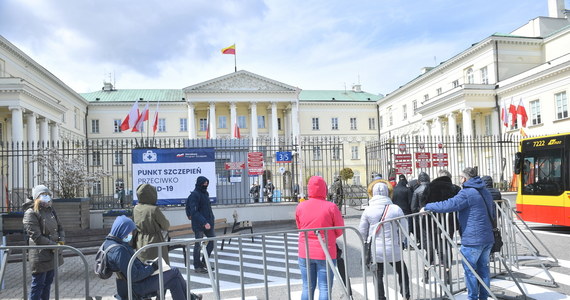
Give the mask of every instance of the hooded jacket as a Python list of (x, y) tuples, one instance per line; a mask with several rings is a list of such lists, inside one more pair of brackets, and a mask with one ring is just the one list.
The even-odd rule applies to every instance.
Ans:
[(206, 229), (204, 227), (206, 223), (210, 224), (212, 231), (214, 228), (214, 215), (212, 210), (208, 191), (207, 193), (207, 188), (202, 185), (210, 180), (203, 176), (199, 176), (196, 181), (195, 188), (189, 196), (186, 202), (186, 215), (191, 218), (192, 228), (194, 232), (200, 231), (204, 231)]
[(477, 175), (463, 183), (463, 189), (455, 196), (442, 202), (428, 203), (424, 209), (440, 213), (457, 211), (460, 225), (461, 244), (471, 246), (493, 244), (494, 238), (492, 231), (492, 226), (488, 214), (494, 219), (496, 218), (495, 205), (490, 194), (485, 188), (483, 181)]
[(484, 176), (480, 178), (485, 184), (486, 189), (488, 190), (491, 195), (493, 200), (502, 200), (502, 195), (500, 191), (493, 186), (493, 181), (492, 177), (488, 176)]
[[(42, 245), (56, 245), (58, 241), (65, 241), (65, 235), (63, 227), (60, 221), (57, 217), (54, 209), (50, 206), (39, 205), (39, 211), (35, 212), (33, 208), (34, 200), (28, 199), (23, 206), (25, 210), (23, 221), (24, 230), (28, 237), (29, 246)], [(34, 274), (46, 272), (54, 269), (54, 251), (51, 249), (30, 249), (28, 256), (31, 273)], [(59, 251), (59, 265), (63, 265), (63, 260), (62, 251)]]
[[(319, 176), (312, 176), (309, 181), (307, 186), (308, 194), (308, 200), (301, 202), (296, 209), (296, 222), (298, 229), (305, 229), (331, 227), (340, 227), (344, 226), (344, 221), (338, 208), (335, 204), (326, 200), (327, 194), (327, 185), (323, 178)], [(298, 256), (301, 258), (307, 258), (306, 250), (305, 235), (307, 235), (309, 252), (309, 258), (312, 259), (324, 260), (326, 258), (318, 239), (314, 232), (308, 232), (299, 233), (298, 246)], [(343, 229), (335, 229), (321, 232), (323, 238), (328, 237), (326, 241), (329, 253), (332, 259), (337, 259), (336, 243), (336, 239), (343, 234)]]
[(430, 181), (430, 178), (428, 174), (424, 172), (421, 172), (418, 177), (419, 186), (414, 190), (412, 197), (411, 205), (411, 209), (413, 213), (419, 212), (421, 208), (422, 199), (424, 196), (424, 192), (428, 185)]
[[(139, 203), (133, 208), (133, 218), (137, 228), (136, 249), (139, 249), (148, 244), (155, 243), (165, 242), (163, 231), (168, 231), (170, 224), (162, 212), (156, 204), (157, 200), (157, 192), (155, 187), (149, 184), (143, 184), (138, 187), (136, 192)], [(143, 251), (139, 257), (142, 261), (151, 260), (158, 257), (158, 248), (152, 248)], [(163, 257), (168, 264), (169, 262), (168, 255), (164, 255), (168, 252), (168, 247), (166, 246), (162, 248)]]
[[(369, 200), (369, 205), (364, 211), (361, 217), (359, 225), (359, 231), (363, 237), (368, 241), (372, 238), (369, 234), (373, 233), (381, 219), (385, 208), (387, 209), (385, 217), (382, 226), (375, 236), (376, 242), (376, 251), (375, 253), (377, 262), (393, 262), (401, 260), (402, 251), (400, 246), (402, 243), (399, 232), (399, 226), (394, 222), (388, 222), (388, 220), (404, 216), (404, 213), (398, 205), (393, 204), (389, 196), (389, 190), (385, 183), (377, 183), (373, 189), (373, 197)], [(403, 228), (403, 232), (408, 232), (408, 223), (406, 218), (403, 218), (399, 221)]]
[[(131, 258), (134, 254), (134, 249), (127, 243), (122, 240), (137, 227), (132, 220), (122, 214), (116, 218), (113, 224), (110, 232), (103, 243), (103, 250), (114, 244), (118, 244), (121, 246), (110, 249), (107, 253), (107, 265), (113, 272), (117, 272), (122, 275), (117, 277), (116, 281), (117, 291), (120, 299), (128, 299), (127, 276), (128, 264)], [(152, 266), (143, 264), (139, 259), (136, 259), (131, 269), (131, 274), (133, 281), (133, 292), (135, 293), (143, 288), (146, 289), (150, 284), (154, 284), (155, 279), (150, 277), (155, 270)], [(151, 279), (153, 282), (149, 282)]]
[(407, 180), (403, 179), (398, 182), (393, 191), (393, 200), (392, 198), (393, 203), (399, 206), (406, 215), (407, 215), (412, 213), (411, 208), (411, 204), (412, 194), (411, 190), (407, 186)]

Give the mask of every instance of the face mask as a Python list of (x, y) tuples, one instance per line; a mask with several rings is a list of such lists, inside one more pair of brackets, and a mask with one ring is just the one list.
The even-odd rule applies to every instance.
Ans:
[(51, 201), (51, 196), (49, 195), (40, 195), (39, 199), (43, 202), (46, 203), (50, 201)]
[(130, 234), (127, 236), (122, 240), (126, 243), (129, 243), (130, 242), (132, 238), (132, 234)]

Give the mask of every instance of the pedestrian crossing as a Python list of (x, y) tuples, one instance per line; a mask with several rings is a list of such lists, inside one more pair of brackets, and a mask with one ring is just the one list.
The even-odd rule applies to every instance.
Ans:
[[(219, 276), (219, 286), (221, 291), (241, 288), (240, 278), (242, 273), (245, 287), (258, 287), (263, 284), (266, 277), (269, 285), (282, 285), (287, 283), (287, 276), (292, 284), (297, 284), (301, 282), (301, 277), (298, 265), (298, 234), (294, 233), (271, 236), (265, 236), (265, 250), (262, 244), (261, 237), (256, 237), (253, 243), (249, 237), (241, 240), (241, 256), (239, 241), (234, 238), (229, 245), (227, 239), (223, 250), (219, 249), (222, 243), (218, 242), (217, 254), (218, 258), (215, 265), (217, 269), (215, 273)], [(190, 280), (193, 290), (211, 290), (211, 282), (208, 274), (195, 273), (190, 263)], [(171, 266), (179, 268), (186, 280), (187, 272), (182, 249), (176, 249), (169, 252)], [(188, 254), (192, 262), (192, 249)], [(266, 274), (264, 274), (264, 257), (265, 261)], [(212, 266), (215, 259), (211, 258)], [(242, 271), (240, 273), (240, 258)], [(286, 255), (284, 249), (288, 250)]]

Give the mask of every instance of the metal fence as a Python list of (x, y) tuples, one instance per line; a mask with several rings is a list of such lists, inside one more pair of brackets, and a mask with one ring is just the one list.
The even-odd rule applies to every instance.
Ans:
[[(254, 202), (249, 193), (251, 184), (258, 182), (263, 188), (269, 179), (276, 186), (272, 201), (297, 201), (299, 194), (305, 192), (305, 187), (309, 177), (313, 175), (322, 176), (327, 182), (332, 183), (334, 178), (344, 166), (343, 145), (337, 138), (316, 138), (297, 140), (247, 139), (138, 139), (69, 141), (42, 143), (5, 143), (0, 146), (0, 183), (4, 189), (1, 195), (0, 213), (21, 211), (22, 205), (30, 194), (33, 187), (38, 184), (47, 184), (53, 192), (55, 185), (64, 180), (73, 181), (73, 175), (62, 172), (72, 167), (76, 173), (82, 167), (89, 175), (104, 170), (108, 175), (97, 180), (74, 191), (77, 197), (90, 197), (91, 209), (103, 209), (124, 208), (119, 201), (118, 193), (123, 187), (125, 191), (125, 202), (130, 203), (135, 188), (132, 179), (132, 149), (143, 148), (214, 148), (217, 183), (218, 205), (245, 204)], [(247, 162), (249, 152), (263, 152), (263, 175), (250, 175)], [(292, 153), (290, 162), (276, 162), (276, 152), (288, 152)], [(237, 170), (227, 170), (225, 164), (229, 162), (244, 162), (245, 168)], [(39, 159), (46, 150), (50, 158), (43, 160), (52, 164), (49, 169), (42, 166)], [(188, 182), (188, 194), (193, 190), (194, 182)], [(51, 159), (54, 155), (59, 156), (61, 160)], [(262, 196), (262, 202), (268, 200)]]
[(476, 136), (472, 137), (456, 136), (395, 136), (367, 143), (366, 148), (367, 174), (377, 173), (382, 174), (384, 179), (401, 174), (405, 174), (407, 178), (417, 178), (420, 172), (426, 172), (432, 180), (437, 177), (437, 172), (441, 169), (446, 169), (451, 172), (453, 181), (458, 183), (460, 172), (466, 167), (477, 167), (481, 176), (487, 175), (492, 177), (496, 187), (503, 191), (514, 191), (517, 187), (512, 183), (514, 155), (518, 150), (520, 136), (508, 135), (496, 136)]

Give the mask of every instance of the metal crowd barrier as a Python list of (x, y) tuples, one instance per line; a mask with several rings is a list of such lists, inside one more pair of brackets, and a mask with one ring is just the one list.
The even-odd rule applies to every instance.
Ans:
[[(268, 268), (266, 240), (274, 236), (283, 236), (286, 242), (287, 234), (298, 234), (304, 232), (316, 235), (326, 257), (327, 266), (334, 274), (332, 278), (327, 275), (327, 283), (337, 278), (337, 282), (329, 292), (329, 299), (356, 299), (372, 297), (378, 298), (379, 284), (384, 286), (386, 299), (404, 299), (407, 295), (405, 287), (409, 290), (409, 299), (455, 298), (457, 294), (465, 292), (464, 269), (462, 263), (464, 258), (460, 251), (461, 241), (459, 234), (459, 226), (455, 213), (445, 214), (423, 212), (384, 221), (378, 225), (390, 227), (388, 235), (381, 229), (378, 234), (380, 244), (376, 244), (376, 239), (372, 239), (372, 247), (384, 250), (381, 259), (373, 255), (373, 265), (369, 268), (365, 265), (364, 250), (365, 238), (353, 227), (333, 227), (298, 230), (290, 230), (238, 235), (231, 237), (237, 240), (239, 266), (240, 294), (242, 299), (252, 296), (269, 300), (271, 292), (268, 276)], [(547, 275), (549, 273), (536, 248), (517, 225), (515, 212), (507, 201), (498, 201), (502, 204), (497, 206), (498, 225), (502, 233), (504, 245), (500, 252), (492, 254), (490, 265), (491, 276), (514, 281), (522, 296), (526, 297), (525, 289), (521, 286), (521, 282), (536, 283), (522, 278), (512, 270), (527, 259), (528, 254), (520, 255), (524, 251), (529, 251), (534, 259), (535, 264), (541, 266)], [(158, 247), (159, 256), (167, 255), (161, 251), (163, 246), (180, 246), (185, 248), (188, 254), (185, 259), (187, 288), (189, 298), (191, 285), (191, 261), (190, 254), (195, 243), (201, 243), (202, 255), (206, 256), (206, 266), (214, 299), (223, 299), (224, 286), (220, 286), (219, 242), (228, 237), (220, 236), (215, 238), (191, 239), (148, 245), (136, 252), (135, 256), (144, 249)], [(261, 253), (263, 272), (263, 287), (256, 291), (246, 290), (244, 270), (244, 252), (243, 241), (251, 240), (252, 236), (261, 246)], [(332, 229), (343, 229), (343, 234), (337, 241), (343, 251), (342, 257), (345, 262), (344, 272), (348, 282), (344, 285), (339, 272), (326, 246), (327, 231)], [(290, 270), (299, 268), (298, 264), (289, 261), (289, 243), (285, 243), (282, 249), (285, 267), (286, 292), (281, 293), (287, 299), (292, 299), (293, 285), (290, 278)], [(472, 267), (468, 267), (493, 299), (504, 298), (513, 298), (497, 287), (487, 286), (475, 272)], [(206, 245), (210, 241), (216, 243), (211, 257), (207, 257)], [(555, 285), (553, 277), (538, 284)], [(408, 279), (399, 279), (398, 273), (408, 272)], [(160, 277), (161, 288), (159, 298), (164, 298), (163, 281)], [(401, 256), (401, 263), (396, 265), (396, 252)], [(382, 268), (383, 278), (378, 278), (378, 267)], [(297, 281), (294, 287), (297, 292), (302, 288)], [(386, 254), (388, 249), (392, 250), (392, 256)], [(133, 293), (129, 287), (130, 298)], [(372, 287), (374, 294), (368, 292)], [(306, 246), (305, 251), (311, 250)]]
[(0, 252), (3, 252), (0, 268), (0, 283), (4, 282), (8, 260), (8, 256), (14, 252), (20, 250), (22, 257), (22, 291), (23, 299), (28, 299), (28, 287), (27, 283), (28, 277), (28, 265), (27, 258), (29, 249), (50, 249), (54, 251), (54, 282), (55, 290), (54, 288), (55, 300), (60, 299), (59, 280), (59, 274), (58, 270), (59, 262), (59, 253), (68, 250), (73, 252), (82, 259), (85, 270), (84, 272), (85, 280), (85, 299), (92, 299), (89, 295), (89, 269), (86, 258), (81, 251), (74, 247), (65, 245), (52, 245), (30, 246), (4, 246), (0, 245)]

